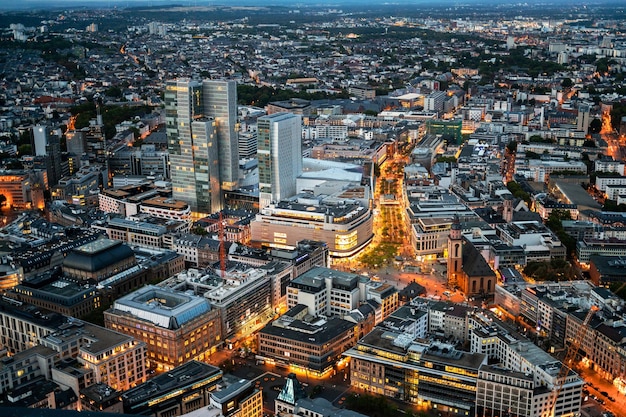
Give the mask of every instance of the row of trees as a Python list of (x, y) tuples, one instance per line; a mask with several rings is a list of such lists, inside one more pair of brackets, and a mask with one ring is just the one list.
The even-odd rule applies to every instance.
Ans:
[(308, 93), (302, 90), (292, 90), (278, 89), (267, 86), (255, 86), (240, 84), (237, 87), (238, 102), (241, 104), (248, 104), (260, 107), (263, 107), (272, 101), (277, 101), (288, 100), (294, 98), (299, 98), (309, 100), (320, 100), (328, 98), (349, 98), (347, 91), (337, 94), (331, 94), (323, 92)]
[[(101, 110), (104, 126), (105, 137), (108, 139), (114, 138), (116, 132), (115, 126), (127, 120), (131, 120), (137, 116), (141, 117), (151, 113), (153, 109), (149, 106), (142, 105), (140, 106), (103, 106)], [(76, 106), (71, 109), (71, 114), (76, 116), (75, 128), (79, 129), (89, 126), (89, 121), (97, 117), (96, 106), (95, 102), (89, 102)]]

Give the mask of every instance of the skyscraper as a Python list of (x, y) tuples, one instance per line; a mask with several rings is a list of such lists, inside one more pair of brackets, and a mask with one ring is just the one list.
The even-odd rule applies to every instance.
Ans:
[(237, 188), (238, 172), (238, 142), (236, 129), (237, 111), (236, 82), (232, 81), (205, 80), (201, 81), (181, 79), (167, 81), (165, 94), (166, 116), (166, 129), (170, 159), (173, 198), (188, 202), (195, 214), (208, 214), (221, 210), (223, 205), (222, 190), (231, 190)]
[(296, 178), (302, 173), (302, 163), (301, 140), (302, 132), (300, 115), (282, 112), (260, 117), (257, 121), (259, 179), (260, 195), (260, 208), (266, 207), (272, 202), (276, 202), (296, 194)]

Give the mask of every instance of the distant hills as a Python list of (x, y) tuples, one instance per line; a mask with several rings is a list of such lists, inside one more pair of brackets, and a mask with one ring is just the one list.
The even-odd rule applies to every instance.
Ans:
[[(198, 6), (260, 6), (259, 0), (186, 0), (182, 1), (162, 0), (23, 0), (19, 2), (4, 1), (0, 2), (0, 11), (15, 10), (32, 10), (78, 8), (131, 8), (142, 7), (187, 6), (191, 7)], [(475, 6), (495, 5), (500, 6), (512, 5), (522, 8), (528, 5), (533, 6), (544, 5), (550, 7), (560, 4), (572, 6), (572, 0), (527, 0), (523, 1), (515, 0), (395, 0), (384, 1), (373, 4), (364, 5), (364, 9), (373, 6), (380, 7), (385, 5), (392, 6), (424, 5), (429, 7), (434, 5), (465, 8)], [(324, 7), (335, 8), (345, 6), (363, 5), (363, 0), (307, 0), (303, 1), (277, 0), (267, 0), (262, 3), (263, 6), (287, 6), (292, 8), (309, 7)], [(592, 0), (585, 2), (587, 6), (601, 5), (606, 6), (611, 4), (622, 5), (621, 0)]]

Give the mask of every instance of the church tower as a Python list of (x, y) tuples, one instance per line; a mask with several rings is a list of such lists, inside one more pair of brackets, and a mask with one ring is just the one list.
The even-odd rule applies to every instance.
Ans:
[(455, 290), (459, 285), (459, 281), (462, 277), (462, 257), (463, 253), (462, 236), (462, 231), (459, 217), (456, 215), (451, 226), (450, 233), (448, 239), (448, 254), (447, 273), (448, 287)]

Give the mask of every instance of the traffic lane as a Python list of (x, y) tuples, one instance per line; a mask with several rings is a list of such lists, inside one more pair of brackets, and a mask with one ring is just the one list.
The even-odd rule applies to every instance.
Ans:
[[(626, 399), (624, 395), (619, 393), (616, 387), (611, 382), (604, 379), (597, 373), (591, 369), (586, 368), (582, 369), (578, 368), (576, 370), (587, 383), (587, 389), (589, 392), (590, 398), (595, 395), (605, 403), (599, 406), (612, 412), (617, 416), (626, 416)], [(610, 401), (607, 396), (603, 396), (602, 392), (606, 392), (608, 395), (616, 401)]]
[(397, 272), (383, 273), (380, 274), (381, 279), (395, 285), (400, 290), (412, 282), (415, 282), (424, 287), (428, 296), (441, 297), (442, 300), (448, 300), (457, 303), (465, 302), (465, 296), (459, 291), (453, 291), (448, 288), (446, 278), (442, 275), (437, 273), (431, 274), (412, 273), (396, 271)]

